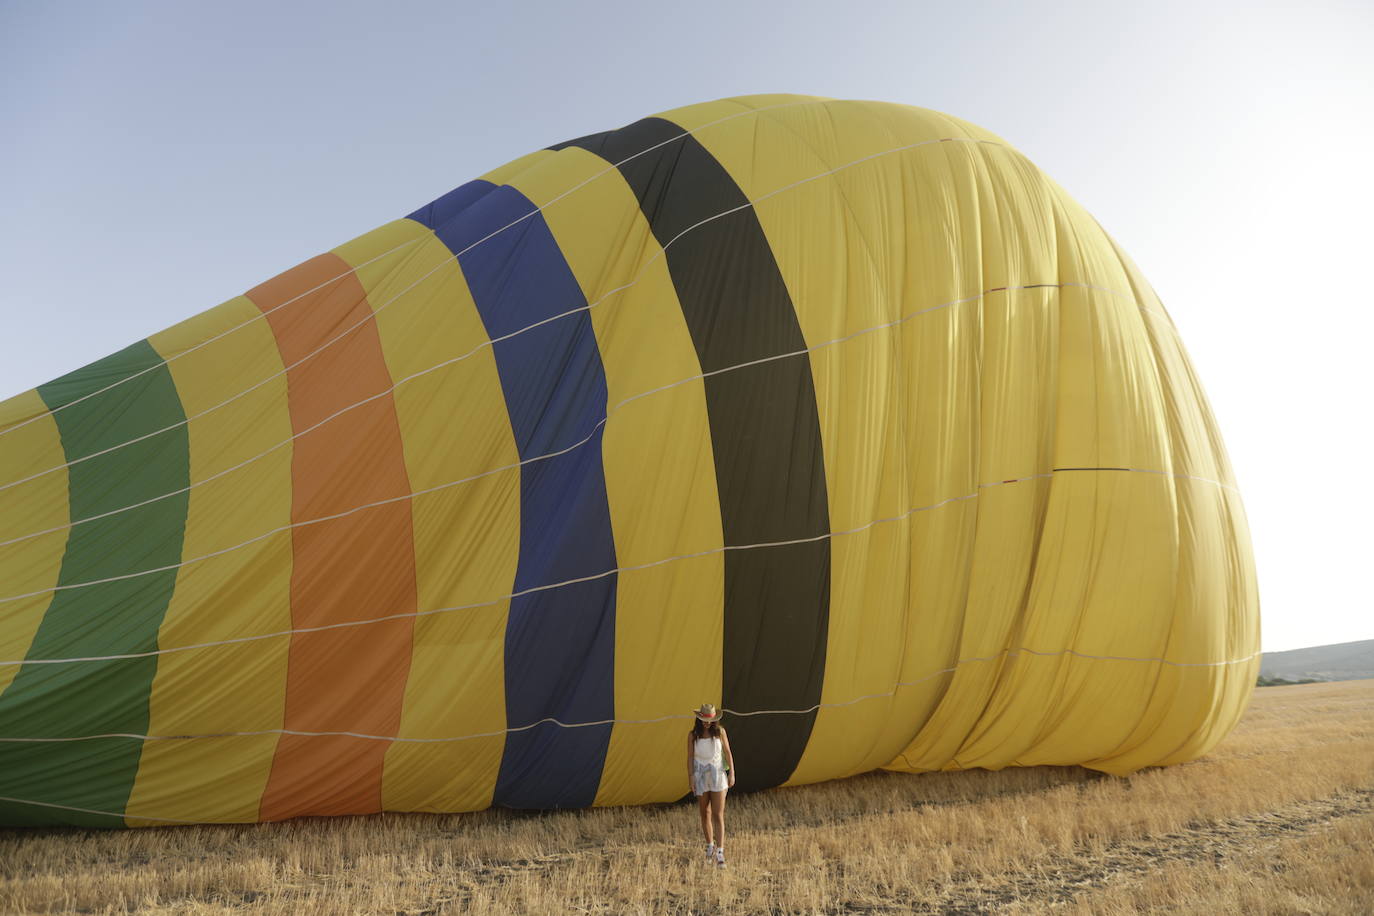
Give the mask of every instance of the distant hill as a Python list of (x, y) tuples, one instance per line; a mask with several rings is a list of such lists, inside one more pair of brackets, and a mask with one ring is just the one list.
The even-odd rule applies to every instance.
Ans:
[(1374, 639), (1262, 654), (1261, 676), (1266, 678), (1337, 680), (1374, 678)]

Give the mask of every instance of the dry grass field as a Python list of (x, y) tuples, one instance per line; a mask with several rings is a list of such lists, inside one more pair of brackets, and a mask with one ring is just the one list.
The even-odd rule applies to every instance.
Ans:
[(885, 774), (732, 798), (728, 810), (730, 867), (722, 872), (705, 866), (693, 807), (683, 805), (538, 814), (498, 811), (452, 816), (398, 815), (224, 827), (181, 827), (115, 832), (72, 830), (0, 831), (0, 912), (301, 913), (844, 913), (1127, 913), (1374, 914), (1374, 680), (1261, 689), (1237, 731), (1206, 759), (1119, 780), (1072, 767), (907, 775)]

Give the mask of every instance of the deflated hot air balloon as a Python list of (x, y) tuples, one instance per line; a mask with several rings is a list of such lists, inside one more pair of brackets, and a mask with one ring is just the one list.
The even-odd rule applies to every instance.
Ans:
[(0, 822), (112, 826), (272, 820), (307, 814), (640, 804), (682, 797), (681, 740), (702, 700), (724, 705), (742, 790), (814, 782), (863, 772), (1075, 763), (1117, 774), (1201, 756), (1235, 725), (1258, 669), (1258, 599), (1243, 510), (1215, 423), (1171, 320), (1133, 264), (1062, 190), (998, 136), (947, 115), (899, 105), (777, 95), (699, 104), (534, 152), (209, 311), (0, 406)]

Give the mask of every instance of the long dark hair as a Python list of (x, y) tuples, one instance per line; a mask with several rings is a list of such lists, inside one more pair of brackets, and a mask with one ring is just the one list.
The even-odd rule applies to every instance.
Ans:
[(720, 738), (721, 733), (719, 721), (706, 722), (698, 718), (694, 724), (692, 734), (694, 739), (710, 737)]

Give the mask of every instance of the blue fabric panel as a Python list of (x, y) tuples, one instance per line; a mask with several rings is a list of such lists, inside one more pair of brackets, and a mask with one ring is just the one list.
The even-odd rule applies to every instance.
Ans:
[[(412, 213), (408, 217), (437, 232), (439, 227), (450, 222), (467, 207), (493, 190), (495, 186), (488, 182), (477, 180), (466, 183)], [(456, 252), (465, 246), (450, 249)]]
[[(457, 253), (523, 216), (530, 216), (461, 255), (458, 259), (492, 345), (520, 458), (534, 458), (574, 446), (570, 452), (523, 466), (521, 472), (521, 540), (514, 592), (607, 572), (617, 567), (601, 455), (602, 422), (607, 410), (606, 381), (593, 330), (580, 289), (547, 226), (531, 202), (511, 188), (473, 181), (410, 217), (432, 228), (449, 249)], [(614, 661), (616, 573), (590, 581), (516, 597), (511, 603), (505, 641), (506, 712), (509, 732), (493, 803), (525, 809), (590, 806), (598, 789), (614, 716)], [(501, 341), (504, 336), (572, 310), (570, 314)]]

